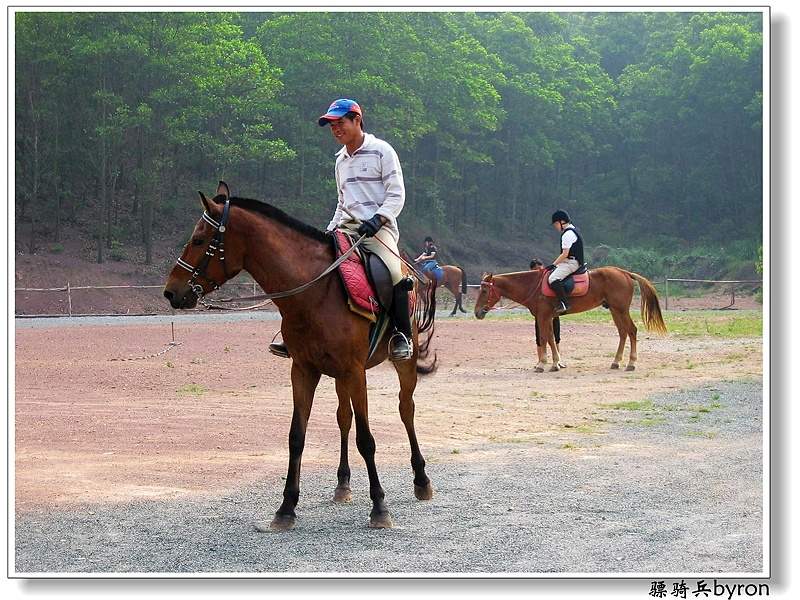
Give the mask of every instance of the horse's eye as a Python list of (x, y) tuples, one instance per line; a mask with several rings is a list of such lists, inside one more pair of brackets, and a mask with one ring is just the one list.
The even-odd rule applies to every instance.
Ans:
[(203, 244), (204, 240), (201, 238), (194, 238), (192, 239), (192, 243), (194, 246), (198, 246)]

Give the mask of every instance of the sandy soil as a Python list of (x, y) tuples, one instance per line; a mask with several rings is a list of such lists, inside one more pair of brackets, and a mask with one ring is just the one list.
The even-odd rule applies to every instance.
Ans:
[[(206, 493), (224, 493), (285, 469), (291, 407), (288, 362), (266, 353), (266, 346), (279, 325), (275, 322), (176, 325), (177, 346), (155, 359), (117, 361), (112, 359), (146, 356), (164, 350), (171, 337), (169, 325), (17, 329), (15, 336), (15, 487), (17, 511), (66, 506), (76, 503), (125, 501), (142, 497), (169, 498)], [(613, 325), (575, 325), (562, 321), (562, 351), (569, 367), (558, 373), (534, 374), (533, 322), (463, 319), (438, 321), (435, 343), (440, 361), (438, 373), (421, 379), (417, 391), (417, 432), (427, 461), (458, 462), (463, 454), (491, 461), (511, 443), (544, 445), (556, 448), (604, 427), (597, 415), (603, 405), (714, 381), (761, 376), (761, 338), (736, 339), (660, 337), (641, 331), (637, 371), (629, 372), (609, 370), (617, 339)], [(395, 373), (388, 363), (369, 371), (370, 417), (379, 465), (408, 464), (408, 442), (397, 411)], [(303, 460), (304, 470), (337, 469), (339, 440), (333, 381), (323, 378), (317, 393)], [(351, 462), (361, 464), (351, 434)], [(648, 453), (648, 448), (631, 448), (631, 452)]]

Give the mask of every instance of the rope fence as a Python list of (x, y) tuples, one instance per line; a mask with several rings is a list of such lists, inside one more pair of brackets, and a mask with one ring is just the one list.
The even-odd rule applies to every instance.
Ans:
[[(125, 289), (132, 290), (163, 289), (164, 285), (111, 285), (89, 286), (72, 286), (68, 281), (65, 286), (46, 288), (15, 288), (15, 293), (39, 292), (52, 293), (65, 293), (67, 302), (67, 316), (71, 317), (76, 316), (131, 316), (130, 313), (91, 314), (85, 313), (75, 313), (73, 310), (73, 298), (72, 294), (74, 291), (89, 290), (121, 290)], [(257, 292), (257, 283), (254, 281), (250, 282), (228, 282), (225, 287), (246, 287), (251, 289), (254, 296)], [(59, 316), (64, 315), (20, 314), (15, 312), (15, 318), (29, 318)]]
[[(124, 285), (74, 286), (69, 282), (64, 286), (44, 288), (15, 288), (15, 293), (66, 293), (67, 309), (67, 316), (130, 316), (130, 313), (116, 313), (98, 314), (76, 313), (73, 309), (73, 292), (85, 290), (134, 290), (163, 289), (163, 285)], [(743, 285), (763, 285), (763, 280), (720, 280), (665, 277), (661, 280), (652, 281), (658, 288), (663, 286), (664, 304), (664, 309), (669, 311), (670, 289), (670, 284), (696, 283), (712, 285), (730, 285), (730, 301), (728, 305), (720, 308), (720, 310), (732, 309), (736, 300), (736, 287)], [(255, 297), (258, 287), (255, 281), (249, 282), (228, 282), (225, 287), (243, 287), (250, 288)], [(25, 314), (14, 313), (17, 318), (28, 318), (58, 316), (65, 315)], [(467, 284), (467, 289), (479, 289), (481, 284)], [(236, 310), (250, 310), (260, 308), (260, 305), (244, 309), (233, 309)]]

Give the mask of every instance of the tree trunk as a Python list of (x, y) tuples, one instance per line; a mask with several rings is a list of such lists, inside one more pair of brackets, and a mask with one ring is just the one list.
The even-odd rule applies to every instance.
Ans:
[(100, 264), (104, 262), (104, 250), (105, 240), (103, 239), (105, 231), (105, 224), (103, 221), (106, 215), (107, 207), (107, 182), (108, 160), (108, 144), (105, 130), (107, 113), (105, 94), (107, 90), (106, 81), (106, 76), (104, 71), (102, 78), (102, 86), (103, 96), (101, 100), (101, 118), (100, 120), (102, 133), (100, 143), (100, 188), (99, 192), (100, 198), (100, 211), (98, 211), (100, 217), (100, 221), (97, 225), (97, 263)]
[(30, 89), (28, 95), (29, 103), (33, 127), (33, 160), (32, 189), (30, 201), (31, 206), (30, 223), (29, 253), (32, 254), (36, 251), (35, 236), (36, 231), (35, 229), (38, 199), (39, 185), (39, 118), (37, 117), (34, 105), (33, 89)]
[(60, 185), (60, 171), (59, 167), (60, 157), (60, 141), (59, 137), (60, 131), (60, 122), (57, 110), (55, 113), (54, 150), (52, 163), (53, 165), (53, 194), (56, 202), (55, 219), (55, 225), (54, 240), (56, 243), (60, 242), (62, 203)]

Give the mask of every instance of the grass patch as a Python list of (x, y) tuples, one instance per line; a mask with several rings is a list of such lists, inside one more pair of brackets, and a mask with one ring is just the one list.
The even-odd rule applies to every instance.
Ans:
[(687, 431), (687, 436), (691, 437), (695, 437), (709, 439), (713, 439), (717, 437), (717, 433), (713, 431), (707, 431), (693, 430), (688, 432)]
[[(706, 336), (728, 338), (751, 337), (761, 337), (763, 329), (763, 315), (761, 310), (749, 310), (731, 311), (700, 310), (682, 311), (670, 311), (663, 313), (669, 334), (674, 335), (702, 337)], [(561, 316), (562, 322), (592, 324), (607, 324), (613, 327), (613, 322), (609, 309), (597, 308), (585, 312)], [(489, 311), (487, 318), (504, 321), (533, 321), (533, 317), (526, 311)], [(636, 309), (629, 313), (642, 334), (646, 332), (640, 317), (640, 311)], [(729, 359), (734, 360), (739, 355), (732, 355)]]
[(642, 401), (628, 401), (607, 405), (605, 406), (608, 408), (618, 410), (652, 410), (655, 408), (651, 399), (646, 399)]
[(666, 422), (666, 418), (662, 416), (648, 416), (638, 421), (639, 425), (648, 427), (653, 426), (660, 425)]
[(197, 384), (187, 384), (183, 386), (177, 390), (178, 394), (183, 395), (188, 395), (201, 396), (208, 391), (203, 385)]
[(565, 443), (560, 446), (560, 449), (570, 450), (579, 448), (575, 445), (570, 443)]

